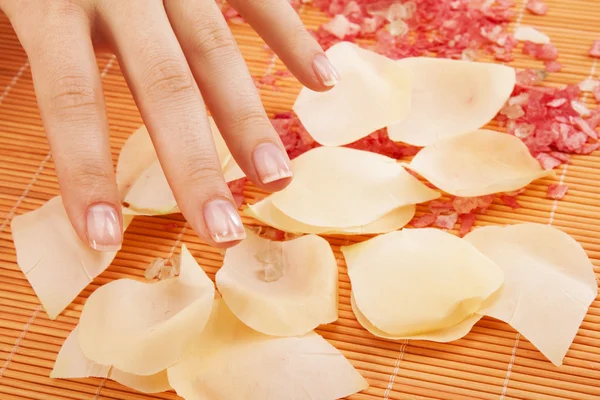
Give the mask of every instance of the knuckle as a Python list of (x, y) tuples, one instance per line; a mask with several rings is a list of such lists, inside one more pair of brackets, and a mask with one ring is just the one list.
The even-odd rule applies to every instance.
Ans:
[(208, 182), (214, 182), (221, 179), (221, 170), (219, 166), (213, 162), (212, 158), (205, 155), (194, 155), (196, 156), (191, 156), (184, 160), (182, 166), (184, 169), (186, 175), (186, 179), (189, 184), (198, 185), (202, 185), (206, 187)]
[(85, 191), (90, 192), (95, 190), (95, 188), (99, 188), (108, 187), (107, 184), (112, 178), (111, 171), (100, 164), (87, 161), (80, 163), (72, 163), (67, 172), (67, 176), (69, 187), (72, 187), (79, 191)]
[(224, 54), (234, 54), (237, 46), (235, 40), (227, 28), (221, 25), (218, 20), (208, 19), (204, 19), (196, 22), (193, 31), (192, 43), (193, 47), (193, 51), (195, 55), (201, 58), (207, 58), (216, 57), (221, 60)]
[(97, 111), (100, 98), (100, 94), (94, 87), (93, 78), (77, 73), (69, 73), (61, 76), (53, 82), (50, 98), (50, 106), (54, 112), (59, 113), (78, 111), (79, 113), (92, 114)]
[(145, 87), (146, 95), (151, 99), (160, 99), (174, 95), (188, 93), (194, 91), (193, 79), (190, 72), (177, 60), (170, 58), (166, 58), (154, 63), (148, 70)]
[(235, 131), (241, 132), (246, 131), (254, 127), (260, 126), (264, 126), (266, 127), (271, 126), (267, 118), (262, 109), (255, 107), (249, 107), (247, 108), (239, 109), (231, 115), (231, 123)]

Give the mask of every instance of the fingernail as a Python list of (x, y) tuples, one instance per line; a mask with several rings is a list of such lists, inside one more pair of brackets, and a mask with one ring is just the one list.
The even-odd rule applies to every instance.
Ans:
[(332, 87), (336, 85), (340, 81), (340, 77), (337, 71), (328, 59), (324, 54), (317, 54), (314, 58), (313, 63), (313, 67), (316, 74), (320, 81), (326, 86)]
[(246, 237), (245, 230), (238, 212), (231, 202), (219, 198), (208, 203), (205, 207), (204, 213), (206, 225), (213, 240), (218, 243), (224, 243), (242, 240)]
[(272, 143), (264, 143), (256, 147), (253, 154), (254, 164), (257, 172), (262, 183), (266, 184), (277, 181), (281, 179), (292, 177), (292, 172), (287, 160), (283, 152), (279, 147)]
[(87, 214), (87, 235), (90, 246), (95, 250), (107, 252), (112, 251), (118, 251), (121, 247), (123, 236), (119, 217), (114, 207), (107, 204), (97, 204), (89, 208)]

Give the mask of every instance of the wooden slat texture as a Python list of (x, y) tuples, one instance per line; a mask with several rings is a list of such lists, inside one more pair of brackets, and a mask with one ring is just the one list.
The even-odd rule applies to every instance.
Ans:
[[(221, 252), (202, 244), (180, 215), (136, 218), (126, 234), (123, 248), (107, 271), (98, 278), (54, 321), (48, 319), (34, 293), (17, 266), (10, 230), (11, 217), (37, 208), (59, 192), (54, 168), (39, 115), (27, 58), (4, 15), (0, 15), (0, 400), (114, 400), (177, 399), (176, 394), (141, 395), (110, 381), (96, 379), (55, 381), (48, 377), (61, 344), (76, 324), (85, 300), (95, 288), (114, 279), (131, 276), (141, 277), (145, 268), (154, 257), (163, 257), (176, 250), (184, 241), (212, 279), (222, 260)], [(397, 342), (374, 338), (357, 323), (349, 304), (350, 284), (338, 246), (348, 243), (348, 238), (330, 237), (340, 267), (340, 320), (320, 328), (318, 332), (343, 352), (368, 380), (371, 388), (350, 398), (357, 400), (386, 399), (433, 399), (457, 400), (470, 399), (585, 400), (600, 399), (600, 299), (594, 302), (561, 368), (554, 367), (525, 339), (504, 323), (485, 318), (464, 338), (452, 343), (442, 344), (419, 341)], [(525, 221), (552, 224), (570, 234), (583, 245), (600, 274), (600, 152), (592, 155), (575, 157), (572, 164), (559, 168), (555, 177), (534, 182), (519, 199), (522, 208), (515, 210), (495, 203), (486, 214), (478, 216), (477, 225), (508, 224)], [(600, 3), (596, 0), (547, 0), (549, 14), (540, 18), (525, 12), (523, 1), (517, 3), (518, 17), (514, 24), (537, 26), (550, 36), (559, 49), (563, 72), (551, 74), (549, 84), (577, 83), (600, 72), (598, 61), (586, 55), (593, 40), (600, 38)], [(126, 137), (143, 123), (113, 55), (99, 55), (97, 64), (102, 74), (111, 133), (111, 146), (114, 162)], [(254, 78), (282, 69), (282, 63), (266, 49), (261, 39), (246, 25), (231, 25)], [(289, 111), (300, 86), (294, 78), (279, 77), (276, 91), (270, 85), (259, 89), (268, 114)], [(569, 192), (562, 202), (546, 199), (547, 184), (561, 181), (569, 185)], [(307, 26), (315, 28), (327, 18), (309, 6), (304, 6), (300, 13)], [(542, 64), (522, 55), (518, 49), (512, 66), (541, 68)], [(264, 195), (248, 185), (246, 195), (251, 202)], [(590, 95), (585, 100), (589, 107), (597, 106)]]

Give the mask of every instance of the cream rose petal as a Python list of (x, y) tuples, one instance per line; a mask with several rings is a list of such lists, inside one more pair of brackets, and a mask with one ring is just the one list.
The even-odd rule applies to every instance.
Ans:
[[(91, 249), (88, 244), (81, 241), (73, 228), (65, 210), (61, 197), (54, 197), (41, 207), (33, 211), (14, 217), (11, 223), (11, 229), (17, 257), (17, 264), (30, 283), (50, 319), (55, 319), (79, 294), (90, 282), (104, 271), (112, 262), (117, 252), (101, 252)], [(133, 216), (124, 215), (123, 220), (125, 230), (132, 220)]]
[(304, 335), (320, 325), (333, 322), (338, 319), (338, 269), (335, 257), (329, 243), (323, 238), (313, 235), (304, 236), (285, 242), (277, 242), (264, 239), (248, 229), (246, 239), (236, 246), (226, 251), (223, 265), (216, 275), (216, 283), (224, 301), (234, 314), (244, 323), (255, 330), (272, 336), (295, 336)]
[(432, 228), (400, 230), (379, 236), (362, 243), (341, 248), (347, 263), (353, 294), (357, 307), (373, 326), (391, 336), (414, 336), (451, 327), (476, 313), (486, 299), (499, 288), (503, 280), (502, 272), (497, 265), (477, 251), (472, 245), (451, 234)]
[(368, 384), (341, 353), (320, 336), (313, 332), (301, 337), (275, 337), (264, 335), (251, 329), (238, 320), (222, 300), (215, 300), (213, 313), (204, 331), (184, 358), (168, 369), (169, 382), (176, 392), (186, 400), (245, 399), (250, 397), (258, 399), (331, 400), (345, 397), (366, 389)]
[(411, 97), (411, 107), (407, 117), (396, 123), (388, 126), (388, 135), (392, 140), (420, 146), (430, 145), (440, 139), (450, 137), (481, 128), (495, 116), (509, 98), (515, 85), (516, 74), (513, 68), (497, 64), (424, 57), (415, 57), (402, 59), (396, 62), (410, 70), (414, 76)]
[(116, 280), (97, 289), (85, 303), (80, 320), (78, 339), (85, 357), (98, 364), (112, 366), (124, 372), (140, 375), (150, 375), (155, 374), (168, 367), (182, 357), (188, 347), (202, 331), (209, 317), (214, 296), (214, 286), (184, 245), (181, 254), (180, 275), (176, 278), (165, 280), (154, 284), (144, 283), (128, 279)]
[(51, 373), (49, 377), (57, 379), (70, 379), (94, 377), (110, 379), (130, 388), (143, 393), (158, 393), (171, 390), (168, 380), (166, 370), (161, 371), (156, 374), (147, 376), (143, 376), (126, 373), (114, 368), (97, 364), (87, 359), (82, 352), (78, 340), (78, 326), (67, 337), (60, 350)]
[(351, 296), (351, 305), (358, 322), (368, 331), (375, 336), (387, 339), (396, 340), (417, 340), (441, 342), (449, 342), (457, 340), (467, 335), (475, 324), (483, 317), (478, 314), (473, 314), (455, 325), (445, 328), (414, 335), (395, 335), (387, 333), (375, 327), (364, 315), (357, 306), (353, 296)]
[(414, 157), (408, 167), (422, 176), (438, 188), (452, 195), (464, 197), (474, 197), (491, 194), (515, 191), (542, 177), (551, 175), (552, 171), (544, 171), (538, 161), (532, 157), (526, 145), (519, 139), (511, 135), (488, 130), (479, 130), (442, 140), (424, 148)]
[(293, 109), (308, 132), (318, 143), (328, 146), (339, 146), (348, 144), (402, 119), (407, 115), (409, 109), (412, 77), (410, 70), (397, 62), (348, 42), (341, 42), (328, 49), (326, 54), (339, 73), (341, 79), (333, 88), (325, 92), (315, 92), (303, 87), (295, 103)]
[(375, 153), (341, 147), (318, 147), (303, 154), (292, 161), (295, 177), (287, 188), (270, 196), (273, 205), (289, 217), (304, 224), (320, 227), (350, 228), (369, 224), (398, 208), (431, 200), (440, 197), (440, 193), (429, 188), (411, 175), (395, 160)]
[(244, 212), (248, 215), (268, 225), (280, 230), (293, 233), (316, 234), (344, 234), (348, 235), (361, 234), (376, 234), (385, 233), (400, 229), (409, 223), (415, 215), (416, 205), (409, 205), (398, 208), (378, 219), (366, 225), (355, 227), (340, 228), (328, 227), (316, 227), (302, 223), (291, 218), (277, 208), (273, 206), (269, 197), (248, 207)]
[(510, 324), (534, 345), (554, 364), (560, 366), (573, 341), (590, 305), (597, 296), (598, 285), (592, 264), (580, 244), (564, 232), (546, 225), (526, 223), (502, 227), (492, 226), (480, 228), (466, 235), (464, 239), (475, 246), (479, 251), (497, 263), (505, 273), (505, 283), (480, 312)]

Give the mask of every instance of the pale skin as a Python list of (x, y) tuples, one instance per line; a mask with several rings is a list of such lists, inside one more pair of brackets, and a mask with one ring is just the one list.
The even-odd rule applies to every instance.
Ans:
[[(210, 131), (206, 107), (210, 110), (233, 156), (250, 180), (259, 187), (270, 192), (284, 189), (292, 179), (290, 161), (277, 134), (269, 121), (249, 72), (227, 24), (214, 0), (0, 0), (0, 8), (9, 18), (29, 58), (37, 99), (55, 165), (61, 192), (68, 216), (79, 237), (98, 251), (114, 251), (120, 248), (123, 236), (121, 206), (109, 144), (109, 129), (95, 51), (109, 50), (115, 53), (154, 144), (163, 169), (183, 215), (204, 241), (217, 247), (231, 247), (244, 238), (245, 234), (234, 200), (223, 178)], [(326, 91), (337, 83), (339, 76), (287, 0), (231, 0), (229, 1), (276, 53), (303, 85), (315, 91)]]

